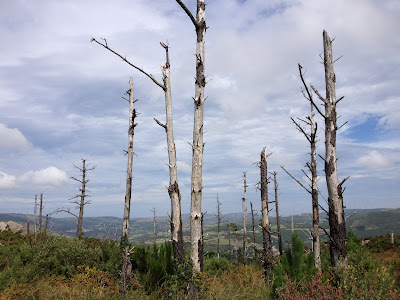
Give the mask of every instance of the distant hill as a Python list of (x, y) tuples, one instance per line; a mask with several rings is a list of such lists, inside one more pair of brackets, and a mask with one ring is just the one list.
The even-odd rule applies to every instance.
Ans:
[[(395, 235), (400, 235), (400, 208), (398, 209), (349, 209), (345, 211), (346, 216), (350, 216), (346, 221), (347, 229), (352, 228), (355, 233), (361, 237), (368, 237), (384, 235), (394, 230)], [(118, 239), (121, 235), (122, 219), (117, 217), (86, 217), (83, 223), (84, 231), (84, 235), (90, 237), (97, 237), (105, 239)], [(136, 219), (131, 220), (130, 239), (139, 244), (152, 242), (154, 237), (153, 232), (153, 218), (146, 218)], [(62, 234), (67, 236), (74, 237), (76, 233), (76, 218), (51, 218), (49, 222), (49, 229), (54, 234)], [(204, 217), (204, 231), (206, 248), (212, 248), (217, 240), (216, 230), (217, 218), (212, 214), (206, 214)], [(306, 245), (310, 244), (308, 233), (312, 226), (310, 213), (293, 216), (295, 231), (299, 233), (300, 237), (306, 240)], [(221, 226), (222, 243), (222, 247), (227, 247), (227, 242), (229, 238), (226, 224), (231, 223), (235, 223), (242, 229), (242, 213), (224, 214)], [(157, 217), (156, 238), (157, 242), (161, 242), (169, 239), (169, 232), (170, 226), (167, 217)], [(28, 218), (30, 221), (30, 230), (33, 231), (33, 216), (21, 214), (0, 214), (0, 221), (13, 221), (26, 225)], [(289, 242), (291, 234), (291, 217), (281, 217), (281, 227), (282, 237), (284, 242)], [(185, 243), (189, 243), (189, 214), (182, 214)], [(257, 235), (256, 237), (257, 243), (262, 244), (261, 232), (259, 226), (261, 216), (256, 216), (255, 219)], [(321, 213), (320, 218), (320, 224), (325, 230), (329, 228), (325, 213)], [(248, 237), (252, 240), (251, 227), (252, 229), (251, 215), (249, 214), (247, 223)], [(272, 231), (276, 231), (276, 218), (271, 217)], [(276, 237), (273, 235), (273, 241), (276, 245)], [(45, 220), (43, 217), (42, 225), (44, 228)], [(321, 238), (324, 239), (323, 232)]]

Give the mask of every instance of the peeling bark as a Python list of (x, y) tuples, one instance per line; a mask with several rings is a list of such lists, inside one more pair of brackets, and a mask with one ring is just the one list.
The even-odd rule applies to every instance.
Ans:
[(272, 247), (270, 225), (268, 215), (268, 180), (267, 161), (267, 157), (271, 154), (267, 155), (264, 148), (261, 153), (260, 169), (261, 185), (261, 196), (262, 218), (262, 222), (263, 244), (263, 257), (264, 279), (267, 285), (269, 282), (268, 276), (272, 272), (273, 268), (273, 260)]
[(325, 77), (326, 89), (325, 110), (325, 168), (328, 193), (330, 235), (331, 239), (330, 244), (331, 263), (333, 267), (342, 266), (347, 267), (346, 230), (343, 203), (342, 188), (339, 183), (337, 171), (336, 140), (337, 121), (336, 116), (336, 99), (335, 82), (336, 80), (333, 66), (332, 45), (332, 41), (325, 30), (323, 33), (324, 55)]

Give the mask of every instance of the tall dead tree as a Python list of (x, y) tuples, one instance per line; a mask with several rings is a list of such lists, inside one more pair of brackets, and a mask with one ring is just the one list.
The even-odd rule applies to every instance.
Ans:
[(324, 56), (325, 80), (326, 96), (323, 98), (316, 88), (311, 85), (311, 87), (318, 97), (324, 103), (325, 111), (323, 114), (313, 100), (309, 99), (318, 112), (325, 119), (325, 158), (323, 158), (325, 165), (324, 169), (325, 171), (328, 194), (329, 215), (328, 213), (330, 229), (329, 238), (330, 236), (330, 249), (331, 263), (333, 267), (342, 266), (347, 267), (347, 258), (346, 231), (343, 200), (343, 194), (344, 190), (343, 185), (349, 176), (339, 182), (337, 169), (336, 136), (337, 132), (345, 123), (339, 127), (337, 125), (337, 114), (336, 109), (337, 105), (344, 97), (336, 99), (336, 92), (335, 88), (336, 78), (334, 71), (334, 63), (332, 51), (332, 40), (324, 29), (323, 34)]
[(36, 236), (37, 232), (37, 195), (35, 195), (34, 213), (34, 233)]
[(185, 254), (184, 249), (182, 223), (181, 212), (181, 196), (178, 183), (178, 176), (176, 158), (176, 149), (174, 141), (173, 126), (172, 100), (171, 93), (170, 70), (169, 49), (168, 43), (160, 43), (165, 50), (166, 54), (166, 63), (160, 67), (163, 75), (163, 83), (158, 82), (153, 75), (148, 73), (129, 61), (124, 57), (110, 48), (108, 46), (106, 39), (103, 39), (104, 43), (100, 42), (93, 38), (91, 40), (102, 46), (145, 75), (153, 81), (158, 86), (163, 89), (165, 98), (166, 116), (166, 123), (164, 124), (155, 118), (156, 123), (166, 130), (168, 154), (169, 163), (168, 161), (170, 179), (168, 191), (171, 201), (171, 233), (174, 256), (180, 263), (184, 263)]
[(246, 265), (247, 265), (247, 244), (246, 246), (247, 238), (247, 228), (246, 230), (247, 222), (247, 209), (245, 201), (246, 201), (246, 191), (248, 186), (247, 183), (246, 176), (246, 172), (243, 172), (243, 187), (244, 191), (242, 199), (243, 222), (243, 264)]
[(126, 291), (127, 280), (133, 275), (131, 274), (132, 268), (130, 258), (131, 250), (130, 252), (129, 238), (130, 216), (131, 204), (132, 182), (133, 156), (133, 146), (134, 130), (137, 125), (135, 122), (137, 115), (134, 105), (135, 102), (133, 94), (133, 79), (134, 78), (130, 77), (129, 85), (129, 89), (127, 93), (129, 97), (129, 107), (128, 148), (127, 152), (128, 158), (127, 168), (126, 183), (126, 188), (124, 209), (121, 242), (122, 256), (123, 264), (121, 272), (121, 281), (120, 292), (124, 297)]
[(40, 198), (39, 213), (39, 232), (41, 232), (42, 228), (42, 219), (43, 203), (43, 193), (41, 193)]
[(279, 211), (278, 198), (278, 190), (277, 177), (276, 179), (277, 172), (275, 171), (271, 173), (273, 176), (274, 185), (275, 207), (276, 215), (277, 227), (278, 241), (279, 253), (281, 257), (283, 255), (282, 236), (281, 238), (280, 221)]
[(254, 257), (256, 260), (258, 256), (258, 252), (256, 240), (256, 234), (255, 227), (254, 212), (252, 202), (250, 202), (251, 212), (252, 220), (252, 224), (253, 240), (254, 256)]
[(312, 217), (313, 229), (312, 233), (313, 241), (313, 251), (315, 258), (315, 267), (321, 270), (319, 222), (319, 212), (318, 189), (317, 183), (318, 179), (316, 156), (316, 148), (317, 124), (314, 119), (315, 114), (313, 108), (313, 96), (305, 82), (302, 71), (302, 67), (299, 63), (298, 67), (301, 80), (303, 84), (302, 92), (304, 97), (311, 103), (311, 114), (305, 117), (306, 120), (298, 118), (297, 119), (311, 128), (309, 132), (295, 120), (291, 118), (296, 127), (307, 139), (310, 145), (310, 162), (305, 163), (311, 174), (311, 178), (303, 169), (302, 172), (310, 180), (311, 186), (310, 184), (311, 189), (305, 186), (282, 166), (281, 167), (284, 171), (311, 195), (312, 199)]
[(70, 212), (68, 212), (78, 218), (77, 226), (77, 230), (76, 237), (80, 237), (82, 235), (83, 231), (83, 218), (84, 206), (89, 203), (90, 205), (91, 201), (85, 199), (91, 196), (87, 194), (86, 185), (89, 181), (89, 179), (86, 179), (86, 175), (87, 171), (93, 170), (97, 167), (96, 166), (92, 166), (86, 165), (86, 160), (82, 158), (82, 167), (77, 166), (73, 164), (75, 168), (79, 169), (82, 175), (82, 179), (79, 179), (75, 177), (71, 177), (71, 180), (72, 179), (80, 183), (81, 183), (81, 188), (78, 190), (82, 193), (76, 195), (70, 199), (80, 199), (78, 200), (72, 201), (71, 203), (77, 204), (79, 209), (79, 215), (76, 215)]
[(153, 214), (153, 242), (155, 245), (157, 236), (156, 225), (156, 209), (154, 208), (151, 210), (150, 210)]
[(267, 285), (269, 282), (268, 277), (270, 273), (273, 269), (273, 256), (272, 249), (271, 232), (268, 214), (268, 187), (269, 179), (268, 181), (267, 159), (272, 153), (267, 154), (264, 147), (261, 153), (261, 159), (259, 164), (260, 170), (260, 175), (261, 179), (260, 184), (261, 195), (262, 221), (263, 245), (263, 257), (264, 279)]
[(220, 210), (221, 203), (219, 199), (218, 194), (217, 195), (217, 214), (214, 215), (217, 217), (217, 257), (220, 258), (220, 226), (222, 218), (221, 209)]
[(197, 5), (196, 20), (190, 11), (181, 0), (176, 0), (191, 20), (195, 28), (197, 37), (196, 44), (196, 69), (195, 88), (194, 107), (194, 125), (193, 129), (192, 160), (191, 195), (190, 233), (190, 239), (191, 243), (190, 250), (190, 257), (193, 265), (193, 269), (198, 272), (203, 270), (203, 248), (202, 225), (202, 214), (201, 210), (202, 194), (202, 168), (204, 144), (203, 141), (203, 125), (204, 103), (205, 99), (204, 94), (204, 90), (206, 83), (204, 68), (205, 46), (205, 34), (207, 28), (205, 18), (205, 4), (204, 0), (197, 0)]

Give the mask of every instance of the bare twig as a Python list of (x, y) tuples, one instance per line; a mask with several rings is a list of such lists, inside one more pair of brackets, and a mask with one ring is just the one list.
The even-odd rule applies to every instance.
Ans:
[(309, 193), (311, 194), (312, 192), (307, 188), (298, 180), (294, 177), (281, 165), (280, 167), (294, 180)]

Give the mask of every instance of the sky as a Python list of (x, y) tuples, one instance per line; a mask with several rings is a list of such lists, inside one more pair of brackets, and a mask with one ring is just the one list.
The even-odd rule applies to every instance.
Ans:
[[(81, 158), (97, 168), (87, 173), (91, 204), (85, 206), (85, 216), (123, 216), (127, 160), (124, 151), (128, 145), (128, 103), (121, 98), (129, 87), (129, 77), (134, 77), (135, 106), (139, 114), (134, 139), (133, 185), (131, 217), (149, 217), (153, 208), (160, 217), (170, 212), (170, 202), (166, 187), (169, 181), (165, 132), (152, 118), (165, 122), (164, 92), (148, 78), (99, 45), (90, 42), (91, 38), (106, 38), (110, 47), (162, 81), (160, 66), (165, 62), (165, 52), (159, 43), (169, 41), (170, 50), (174, 129), (177, 152), (179, 184), (182, 196), (182, 213), (190, 212), (191, 148), (192, 137), (196, 39), (193, 23), (174, 0), (64, 1), (36, 0), (0, 0), (0, 213), (33, 213), (35, 195), (43, 192), (45, 214), (61, 207), (76, 209), (69, 199), (79, 193), (79, 183), (70, 178), (81, 176), (74, 165), (81, 165)], [(220, 198), (222, 213), (241, 212), (242, 182), (243, 171), (247, 171), (247, 205), (252, 202), (255, 209), (260, 210), (260, 193), (256, 188), (260, 174), (257, 164), (263, 147), (272, 154), (268, 159), (268, 170), (277, 172), (280, 213), (286, 215), (311, 212), (311, 196), (280, 169), (281, 164), (306, 185), (308, 180), (301, 170), (309, 159), (309, 144), (289, 118), (309, 116), (310, 106), (302, 94), (297, 64), (302, 64), (306, 82), (313, 85), (325, 96), (324, 70), (321, 62), (323, 29), (333, 38), (333, 56), (340, 59), (335, 63), (337, 97), (346, 96), (338, 105), (339, 125), (348, 121), (338, 132), (337, 143), (339, 181), (350, 175), (345, 184), (344, 205), (348, 208), (400, 208), (400, 53), (400, 2), (396, 0), (297, 0), (206, 0), (206, 23), (205, 70), (207, 77), (204, 125), (203, 195), (202, 210), (208, 214), (216, 213), (216, 196)], [(317, 153), (324, 156), (324, 121), (317, 115), (318, 135)], [(322, 194), (327, 198), (322, 159), (318, 159), (319, 184)], [(186, 4), (195, 15), (195, 0), (185, 0)], [(273, 183), (268, 188), (273, 198)], [(320, 197), (320, 203), (326, 208), (326, 202)]]

